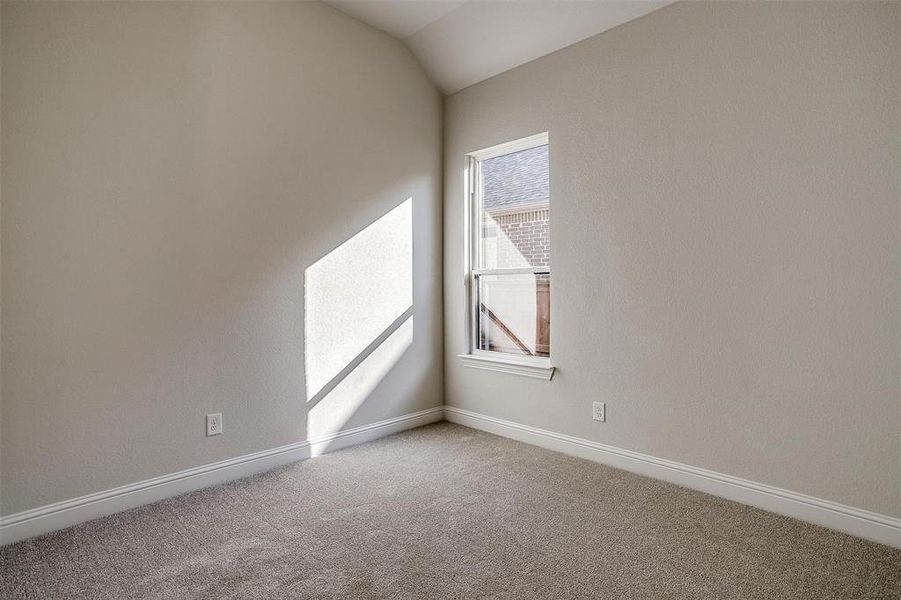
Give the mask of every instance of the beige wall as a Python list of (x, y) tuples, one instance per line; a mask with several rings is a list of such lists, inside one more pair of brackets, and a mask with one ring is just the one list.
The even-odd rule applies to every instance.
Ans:
[[(352, 379), (367, 396), (340, 418), (347, 428), (441, 404), (441, 100), (402, 44), (319, 3), (2, 3), (2, 258), (2, 463), (0, 469), (2, 515), (214, 461), (307, 439), (307, 409), (304, 376), (305, 270), (404, 201), (412, 197), (413, 345), (393, 344), (391, 361)], [(222, 411), (226, 433), (213, 439), (204, 437), (204, 415)], [(371, 309), (362, 297), (355, 313)], [(378, 381), (360, 382), (374, 372)]]
[[(449, 405), (710, 469), (890, 515), (901, 516), (901, 395), (899, 391), (899, 185), (901, 125), (901, 3), (685, 3), (674, 5), (466, 89), (445, 101), (445, 256), (446, 400)], [(463, 154), (542, 131), (551, 134), (552, 357), (559, 370), (551, 383), (463, 367), (455, 355), (463, 350)], [(590, 405), (594, 399), (607, 402), (607, 424), (592, 422)]]

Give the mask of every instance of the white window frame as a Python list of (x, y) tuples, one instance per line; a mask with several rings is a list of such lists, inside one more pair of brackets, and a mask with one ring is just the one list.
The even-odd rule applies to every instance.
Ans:
[(465, 258), (466, 334), (466, 352), (459, 355), (464, 365), (472, 368), (510, 373), (551, 381), (555, 370), (550, 357), (531, 357), (478, 349), (478, 293), (476, 280), (478, 276), (498, 274), (550, 274), (550, 267), (489, 269), (478, 268), (480, 234), (479, 193), (479, 171), (481, 161), (549, 144), (549, 134), (544, 132), (467, 154), (464, 231), (465, 235)]

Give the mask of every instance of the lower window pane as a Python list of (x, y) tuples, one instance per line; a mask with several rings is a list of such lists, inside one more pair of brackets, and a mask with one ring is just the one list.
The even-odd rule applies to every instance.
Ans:
[(477, 345), (478, 349), (519, 355), (549, 357), (550, 274), (493, 274), (476, 276), (478, 298)]

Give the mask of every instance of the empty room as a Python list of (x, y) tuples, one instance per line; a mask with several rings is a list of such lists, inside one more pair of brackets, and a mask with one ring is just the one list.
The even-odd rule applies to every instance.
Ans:
[(488, 0), (2, 1), (0, 5), (0, 600), (105, 599), (500, 599), (901, 600), (901, 1)]

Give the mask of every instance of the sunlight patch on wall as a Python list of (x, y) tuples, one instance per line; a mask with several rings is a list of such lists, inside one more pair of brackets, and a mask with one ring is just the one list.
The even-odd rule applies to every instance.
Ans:
[(367, 397), (412, 341), (412, 257), (412, 198), (411, 197), (305, 270), (305, 355), (306, 399), (311, 406), (308, 418), (308, 435), (312, 437), (337, 431)]
[[(413, 319), (411, 314), (376, 348), (369, 354), (348, 374), (339, 381), (327, 394), (323, 399), (311, 407), (307, 416), (307, 439), (314, 440), (339, 431), (343, 427), (412, 344), (413, 338)], [(313, 449), (313, 453), (317, 454), (325, 451), (327, 444)]]

